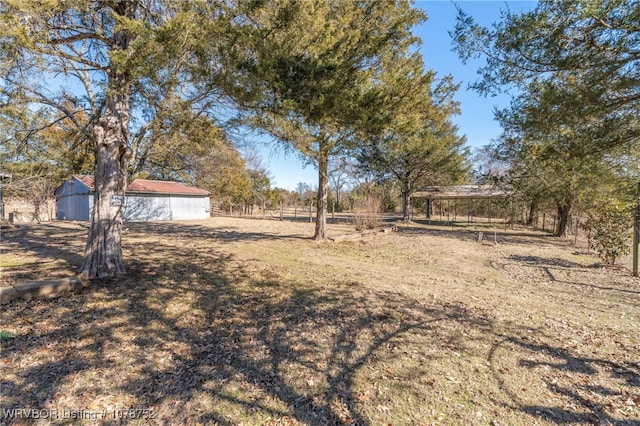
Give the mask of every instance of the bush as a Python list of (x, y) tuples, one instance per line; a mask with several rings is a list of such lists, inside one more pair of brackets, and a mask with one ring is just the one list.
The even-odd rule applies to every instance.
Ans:
[(599, 203), (587, 213), (587, 220), (582, 226), (587, 232), (589, 248), (595, 250), (602, 259), (608, 264), (614, 264), (618, 257), (628, 254), (630, 250), (629, 239), (629, 226), (632, 221), (630, 208), (622, 203)]
[(375, 194), (367, 194), (354, 200), (353, 215), (354, 224), (357, 231), (362, 231), (366, 229), (373, 229), (380, 226), (382, 222), (381, 211), (382, 202), (379, 196)]

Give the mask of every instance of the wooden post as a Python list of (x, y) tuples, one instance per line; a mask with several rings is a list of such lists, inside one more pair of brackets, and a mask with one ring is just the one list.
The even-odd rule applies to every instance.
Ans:
[(284, 202), (280, 201), (280, 219), (282, 222), (283, 218), (283, 203)]
[(314, 202), (310, 201), (309, 208), (309, 222), (312, 223), (312, 211), (313, 203)]
[(574, 247), (577, 243), (578, 232), (579, 224), (579, 220), (580, 219), (576, 218), (575, 223), (574, 244)]
[(634, 227), (633, 250), (632, 254), (633, 258), (633, 266), (632, 270), (633, 276), (638, 276), (639, 251), (640, 237), (640, 183), (638, 183), (638, 204), (634, 220)]
[(489, 198), (488, 201), (488, 223), (491, 224), (492, 206), (491, 202), (491, 198)]
[(262, 212), (262, 219), (264, 220), (266, 217), (266, 201), (263, 201)]
[(297, 203), (294, 207), (294, 219), (297, 219)]
[(545, 231), (546, 221), (546, 213), (543, 213), (543, 217), (542, 228), (543, 232)]

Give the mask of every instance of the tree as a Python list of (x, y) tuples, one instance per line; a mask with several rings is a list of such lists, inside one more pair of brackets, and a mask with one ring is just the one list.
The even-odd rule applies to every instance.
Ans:
[(175, 2), (155, 0), (28, 2), (9, 0), (0, 4), (0, 104), (15, 104), (55, 111), (75, 126), (76, 131), (92, 143), (96, 159), (94, 208), (83, 263), (79, 271), (85, 278), (102, 278), (125, 273), (121, 244), (122, 215), (123, 205), (118, 201), (124, 194), (127, 182), (127, 169), (139, 153), (139, 144), (144, 141), (155, 142), (154, 134), (177, 121), (170, 118), (188, 110), (191, 116), (206, 115), (219, 100), (219, 87), (212, 83), (215, 79), (211, 66), (216, 44), (203, 42), (222, 39), (220, 20), (226, 19), (226, 14), (207, 11), (205, 3)]
[(458, 111), (458, 105), (452, 98), (458, 86), (452, 84), (450, 77), (446, 77), (433, 87), (434, 74), (422, 72), (422, 61), (416, 58), (408, 73), (400, 77), (394, 76), (387, 84), (396, 84), (400, 87), (412, 87), (415, 91), (415, 95), (405, 97), (397, 107), (395, 116), (389, 129), (360, 147), (356, 153), (361, 167), (377, 173), (380, 179), (393, 178), (398, 182), (402, 200), (403, 220), (410, 220), (409, 204), (410, 196), (419, 186), (442, 184), (453, 184), (464, 178), (468, 171), (466, 163), (467, 152), (464, 147), (465, 137), (458, 136), (456, 126), (451, 123), (451, 116)]
[(335, 203), (338, 210), (342, 210), (342, 196), (344, 189), (350, 185), (353, 181), (354, 169), (357, 166), (351, 161), (349, 157), (343, 156), (339, 156), (330, 161), (328, 172), (329, 184), (330, 189), (335, 193)]
[[(558, 95), (557, 83), (545, 81), (531, 84), (527, 91), (514, 99), (509, 107), (497, 112), (497, 117), (505, 131), (501, 138), (493, 145), (495, 159), (511, 164), (507, 176), (511, 185), (533, 204), (551, 200), (556, 207), (558, 216), (557, 236), (565, 236), (569, 217), (575, 206), (584, 195), (594, 190), (598, 191), (606, 186), (611, 179), (620, 182), (625, 170), (618, 165), (621, 159), (635, 158), (630, 146), (621, 145), (602, 150), (602, 136), (598, 132), (601, 123), (567, 114), (562, 120), (553, 118), (558, 106), (558, 96), (562, 99), (564, 94)], [(609, 191), (610, 195), (617, 194), (624, 197), (621, 185), (614, 186)], [(573, 94), (577, 103), (582, 100), (580, 91)], [(588, 203), (583, 205), (583, 211), (589, 211)], [(560, 92), (567, 91), (568, 87), (563, 87)], [(626, 167), (629, 174), (632, 168)]]
[(630, 151), (640, 136), (640, 122), (636, 116), (640, 104), (640, 51), (636, 48), (640, 43), (639, 9), (636, 1), (607, 0), (602, 2), (551, 1), (539, 3), (532, 11), (518, 15), (505, 12), (491, 30), (478, 25), (460, 9), (457, 25), (453, 33), (456, 48), (463, 59), (482, 55), (487, 58), (486, 64), (479, 72), (482, 78), (472, 86), (484, 94), (515, 88), (521, 93), (506, 110), (497, 112), (497, 118), (505, 125), (506, 134), (496, 147), (499, 157), (512, 163), (512, 176), (527, 176), (527, 189), (542, 188), (555, 200), (560, 221), (555, 234), (564, 235), (569, 214), (585, 188), (598, 185), (598, 176), (609, 171), (611, 160)]
[(321, 240), (326, 238), (326, 227), (329, 160), (365, 138), (364, 134), (383, 127), (384, 119), (401, 94), (385, 90), (376, 77), (381, 72), (383, 55), (400, 57), (407, 54), (417, 40), (409, 34), (411, 27), (422, 20), (423, 15), (405, 2), (394, 2), (383, 0), (364, 2), (323, 0), (312, 4), (283, 1), (268, 2), (258, 9), (249, 9), (246, 19), (237, 19), (238, 38), (234, 46), (236, 55), (245, 59), (241, 74), (246, 78), (236, 79), (236, 89), (244, 94), (245, 105), (250, 112), (249, 123), (286, 144), (318, 168), (317, 214), (314, 239)]
[(238, 151), (228, 138), (222, 129), (205, 117), (193, 117), (182, 124), (172, 127), (163, 132), (163, 136), (153, 144), (148, 142), (141, 144), (145, 148), (132, 168), (130, 175), (140, 175), (163, 179), (179, 180), (210, 191), (212, 201), (223, 204), (228, 203), (244, 204), (251, 193), (251, 182), (246, 164)]

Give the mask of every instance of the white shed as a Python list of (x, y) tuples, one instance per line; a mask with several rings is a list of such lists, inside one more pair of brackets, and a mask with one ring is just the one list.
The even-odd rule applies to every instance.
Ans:
[[(127, 186), (124, 214), (124, 221), (186, 220), (193, 219), (204, 219), (210, 216), (210, 195), (208, 191), (193, 187), (177, 182), (136, 179)], [(56, 204), (56, 219), (61, 220), (89, 221), (91, 217), (93, 206), (94, 184), (94, 177), (85, 175), (74, 175), (55, 190)]]

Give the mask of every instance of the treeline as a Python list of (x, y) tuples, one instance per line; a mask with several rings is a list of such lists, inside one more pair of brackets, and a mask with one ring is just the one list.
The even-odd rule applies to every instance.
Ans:
[(607, 0), (603, 1), (540, 1), (531, 12), (515, 14), (508, 11), (490, 28), (482, 27), (460, 9), (456, 28), (452, 33), (457, 51), (463, 59), (486, 57), (486, 65), (478, 71), (481, 77), (473, 86), (480, 94), (491, 94), (500, 92), (515, 93), (509, 106), (494, 113), (505, 132), (484, 151), (487, 166), (482, 173), (484, 180), (512, 187), (520, 201), (529, 204), (529, 217), (535, 217), (537, 210), (554, 209), (558, 218), (556, 236), (566, 236), (570, 215), (579, 216), (587, 232), (598, 239), (595, 247), (609, 263), (628, 251), (633, 208), (638, 201), (637, 185), (640, 180), (640, 31), (640, 5), (637, 1)]

